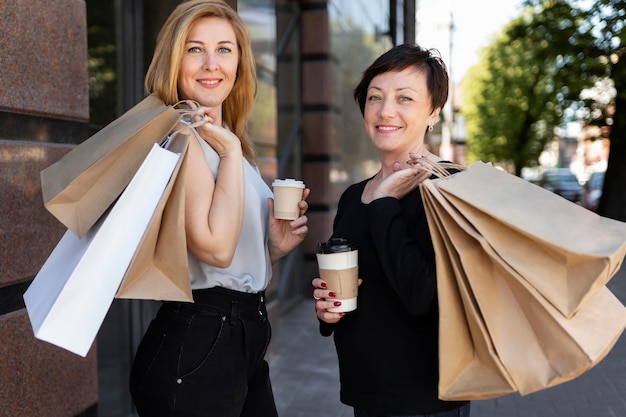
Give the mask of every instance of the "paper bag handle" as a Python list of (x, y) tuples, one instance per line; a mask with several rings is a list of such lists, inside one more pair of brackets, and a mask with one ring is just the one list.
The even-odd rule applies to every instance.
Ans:
[[(167, 136), (160, 144), (161, 147), (166, 148), (169, 142), (183, 131), (186, 129), (194, 128), (202, 125), (207, 123), (206, 119), (202, 119), (196, 122), (190, 122), (190, 124), (180, 129), (175, 130), (172, 134)], [(197, 113), (197, 110), (189, 108), (184, 108), (180, 106), (186, 103), (190, 102), (190, 100), (183, 100), (185, 101), (180, 101), (173, 105), (173, 108), (183, 116), (192, 116)], [(192, 102), (197, 104), (197, 102), (193, 101)]]
[(427, 171), (438, 178), (442, 178), (447, 177), (451, 175), (448, 169), (459, 171), (464, 171), (467, 167), (462, 165), (451, 162), (441, 161), (434, 161), (429, 159), (425, 157), (420, 157), (417, 159), (412, 159), (406, 162), (410, 165), (421, 170)]

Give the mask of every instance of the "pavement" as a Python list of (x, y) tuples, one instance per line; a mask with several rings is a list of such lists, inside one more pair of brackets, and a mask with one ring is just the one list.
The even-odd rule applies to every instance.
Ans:
[[(305, 299), (286, 313), (282, 314), (277, 327), (278, 351), (270, 360), (272, 383), (280, 417), (353, 417), (352, 409), (340, 403), (337, 360), (332, 339), (323, 337), (319, 334), (312, 299)], [(626, 337), (622, 334), (608, 355), (593, 368), (575, 379), (557, 386), (525, 396), (515, 393), (493, 399), (472, 401), (471, 417), (626, 417)], [(626, 305), (626, 267), (623, 267), (606, 286)]]

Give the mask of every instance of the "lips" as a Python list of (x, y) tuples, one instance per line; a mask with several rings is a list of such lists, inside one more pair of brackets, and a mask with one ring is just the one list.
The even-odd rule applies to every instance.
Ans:
[(376, 128), (378, 131), (383, 132), (394, 132), (399, 130), (400, 128), (396, 126), (389, 126), (381, 125), (377, 125)]
[(220, 84), (221, 83), (221, 79), (199, 79), (198, 82), (200, 84), (203, 86), (210, 87), (214, 87)]

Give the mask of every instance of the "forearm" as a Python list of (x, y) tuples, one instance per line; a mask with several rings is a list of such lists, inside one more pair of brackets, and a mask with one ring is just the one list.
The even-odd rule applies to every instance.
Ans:
[(216, 181), (204, 160), (193, 159), (190, 154), (186, 188), (185, 225), (189, 250), (197, 257), (208, 264), (220, 267), (227, 267), (232, 260), (242, 227), (244, 207), (244, 187), (243, 158), (240, 152), (222, 157)]
[(240, 153), (236, 155), (229, 154), (228, 156), (222, 157), (213, 195), (213, 199), (208, 216), (208, 224), (213, 240), (217, 240), (220, 244), (231, 249), (233, 253), (238, 242), (243, 222), (245, 198), (244, 199), (245, 189), (243, 158)]
[(407, 309), (412, 314), (418, 315), (429, 310), (436, 295), (436, 274), (432, 246), (428, 244), (430, 237), (426, 221), (408, 222), (407, 214), (402, 211), (398, 201), (391, 199), (370, 204), (371, 232), (381, 264), (389, 280)]

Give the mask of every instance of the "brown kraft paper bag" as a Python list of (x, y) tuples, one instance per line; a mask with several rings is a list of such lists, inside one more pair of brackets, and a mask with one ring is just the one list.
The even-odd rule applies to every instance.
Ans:
[(461, 173), (436, 181), (437, 190), (448, 200), (489, 243), (495, 252), (503, 259), (524, 279), (533, 286), (565, 316), (572, 317), (585, 299), (593, 297), (619, 269), (626, 254), (626, 223), (602, 217), (547, 190), (481, 162), (477, 162)]
[[(424, 200), (434, 247), (437, 254), (436, 260), (439, 309), (439, 354), (440, 358), (439, 381), (439, 398), (447, 400), (470, 400), (491, 398), (515, 392), (516, 388), (496, 352), (474, 297), (468, 284), (459, 258), (455, 251), (447, 251), (452, 245), (442, 223), (450, 224), (449, 215), (443, 211), (435, 213), (431, 208), (431, 194), (422, 193)], [(447, 227), (457, 227), (453, 224)]]
[(128, 269), (117, 293), (116, 298), (163, 300), (193, 302), (187, 258), (187, 251), (184, 220), (184, 191), (186, 167), (186, 158), (190, 137), (180, 134), (171, 138), (166, 149), (182, 155), (176, 168), (142, 240)]
[(155, 143), (160, 143), (169, 133), (181, 117), (180, 112), (164, 103), (152, 94), (144, 99), (131, 109), (85, 141), (75, 147), (60, 160), (41, 172), (41, 182), (44, 205), (58, 220), (80, 237), (86, 233), (123, 191)]
[[(438, 218), (439, 228), (432, 233), (446, 236), (437, 238), (447, 243), (444, 248), (435, 246), (438, 257), (457, 259), (460, 271), (456, 271), (456, 281), (460, 288), (467, 285), (477, 306), (476, 311), (484, 321), (497, 355), (520, 393), (524, 395), (573, 379), (592, 367), (605, 357), (620, 336), (626, 324), (626, 308), (603, 286), (585, 299), (574, 316), (568, 318), (556, 309), (550, 302), (503, 260), (473, 226), (447, 201), (434, 184), (438, 180), (424, 182), (422, 189), (428, 216)], [(475, 380), (456, 380), (460, 386), (454, 392), (446, 391), (445, 379), (440, 381), (440, 396), (445, 399), (467, 399), (488, 398), (500, 395), (496, 392), (486, 391), (481, 380), (484, 376), (477, 375)], [(455, 352), (446, 353), (444, 346), (454, 345), (453, 334), (442, 331), (440, 336), (441, 354), (441, 374), (454, 376), (454, 370), (450, 370), (448, 357), (460, 354)], [(446, 296), (443, 291), (440, 295), (441, 314), (445, 317)], [(438, 269), (438, 279), (445, 280)]]

